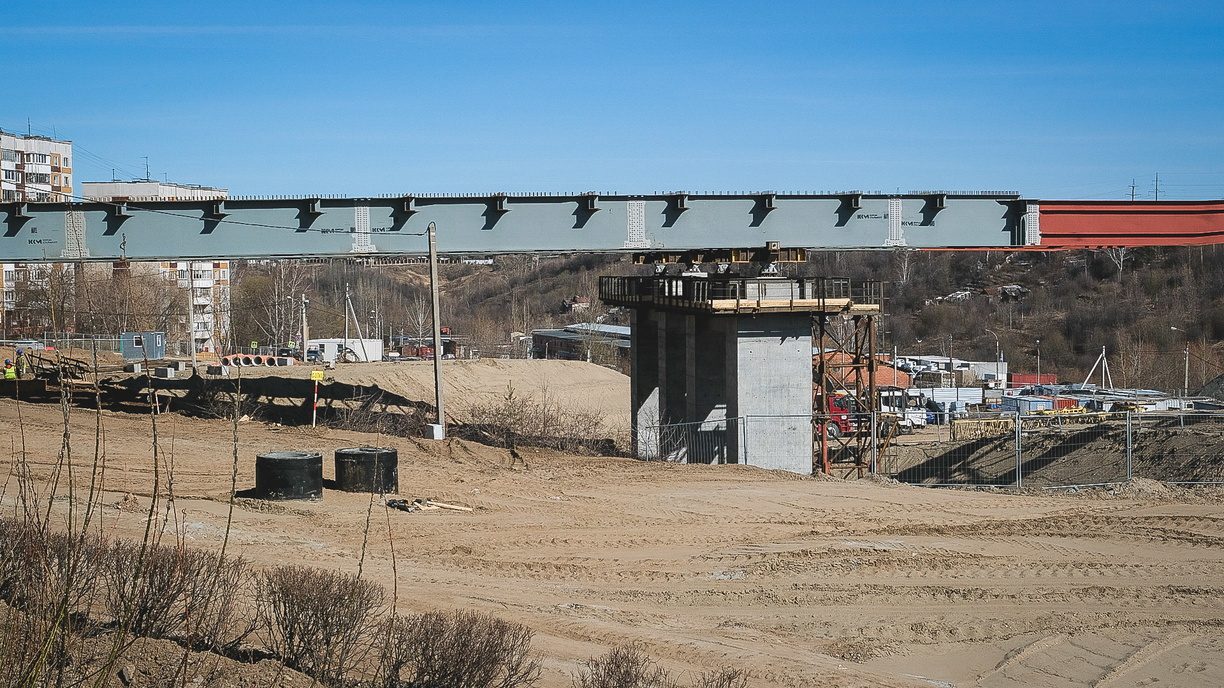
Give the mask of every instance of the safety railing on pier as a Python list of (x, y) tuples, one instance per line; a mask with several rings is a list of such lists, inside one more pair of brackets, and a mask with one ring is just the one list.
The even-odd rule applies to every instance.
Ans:
[(599, 282), (599, 296), (605, 303), (630, 306), (647, 304), (684, 309), (713, 310), (724, 307), (736, 310), (753, 308), (790, 307), (818, 310), (838, 311), (854, 306), (877, 306), (883, 302), (883, 289), (880, 281), (853, 281), (847, 278), (753, 278), (714, 276), (603, 276)]

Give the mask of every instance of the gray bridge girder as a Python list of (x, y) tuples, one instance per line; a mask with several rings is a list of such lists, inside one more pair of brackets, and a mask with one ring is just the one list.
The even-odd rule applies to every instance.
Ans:
[[(1026, 210), (1031, 218), (1036, 204), (1008, 194), (992, 195), (796, 195), (763, 193), (738, 195), (667, 194), (642, 196), (610, 195), (512, 195), (350, 198), (227, 199), (223, 201), (154, 201), (0, 204), (4, 219), (0, 256), (2, 262), (168, 260), (424, 254), (427, 250), (426, 226), (434, 221), (441, 254), (494, 254), (540, 252), (635, 252), (749, 248), (775, 241), (787, 248), (878, 249), (902, 246), (913, 248), (1004, 248), (1026, 245)], [(901, 206), (900, 223), (889, 217), (890, 202)]]

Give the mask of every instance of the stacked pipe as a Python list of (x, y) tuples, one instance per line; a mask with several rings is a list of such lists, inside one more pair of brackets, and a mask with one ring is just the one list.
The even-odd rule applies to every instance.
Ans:
[(294, 359), (290, 357), (265, 356), (261, 355), (246, 355), (235, 354), (222, 357), (221, 361), (221, 365), (225, 366), (246, 367), (254, 366), (277, 367), (294, 365)]

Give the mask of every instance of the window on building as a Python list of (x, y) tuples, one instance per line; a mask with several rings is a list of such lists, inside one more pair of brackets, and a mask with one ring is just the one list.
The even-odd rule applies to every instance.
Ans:
[(13, 170), (3, 170), (3, 176), (4, 180), (9, 181), (18, 181), (20, 177), (20, 172)]
[(133, 335), (133, 348), (143, 348), (143, 336), (139, 335)]
[(8, 149), (4, 149), (0, 154), (0, 159), (6, 162), (21, 162), (21, 155), (19, 151)]
[(62, 160), (62, 166), (65, 167), (71, 167), (70, 161), (70, 157), (68, 156), (64, 156)]

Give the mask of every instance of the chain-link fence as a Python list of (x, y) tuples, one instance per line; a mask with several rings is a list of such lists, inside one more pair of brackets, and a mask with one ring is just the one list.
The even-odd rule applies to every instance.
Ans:
[(971, 485), (1050, 488), (1109, 485), (1139, 477), (1184, 484), (1224, 483), (1224, 413), (1202, 412), (1143, 412), (1091, 413), (1064, 411), (1044, 414), (977, 414), (972, 417), (950, 418), (948, 422), (881, 448), (880, 472), (903, 482), (922, 485)]
[(1131, 469), (1133, 475), (1171, 483), (1198, 484), (1224, 484), (1224, 413), (1187, 413), (1131, 414)]
[[(975, 486), (1054, 488), (1109, 485), (1137, 478), (1184, 484), (1224, 484), (1224, 412), (1134, 412), (1092, 413), (1064, 410), (1042, 414), (982, 413), (935, 417), (930, 424), (920, 424), (897, 414), (850, 414), (843, 417), (753, 416), (639, 427), (636, 445), (639, 458), (687, 463), (747, 463), (778, 467), (778, 452), (796, 452), (793, 435), (811, 423), (812, 466), (845, 474), (874, 472), (910, 484), (933, 486)], [(807, 465), (797, 456), (793, 466)]]

